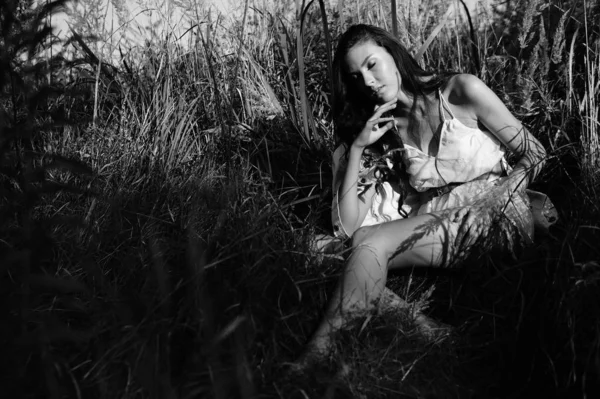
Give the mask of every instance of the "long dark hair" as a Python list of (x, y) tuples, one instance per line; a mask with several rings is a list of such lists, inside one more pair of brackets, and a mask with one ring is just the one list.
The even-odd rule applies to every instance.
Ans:
[[(390, 33), (382, 29), (371, 25), (360, 24), (351, 26), (340, 38), (335, 53), (333, 63), (333, 117), (335, 125), (335, 133), (339, 142), (345, 143), (348, 148), (373, 113), (375, 103), (372, 98), (361, 93), (345, 67), (345, 58), (349, 50), (355, 45), (370, 41), (385, 49), (393, 58), (402, 80), (403, 89), (413, 96), (416, 105), (418, 99), (424, 99), (428, 108), (427, 94), (437, 90), (445, 85), (449, 77), (455, 74), (446, 72), (442, 73), (424, 70), (397, 39)], [(409, 116), (409, 131), (411, 126), (411, 122), (415, 122), (413, 117)]]
[[(424, 102), (426, 109), (430, 106), (427, 95), (443, 87), (454, 73), (428, 71), (422, 68), (401, 43), (392, 34), (375, 26), (360, 24), (351, 26), (339, 39), (333, 61), (333, 114), (336, 136), (339, 143), (344, 143), (348, 149), (374, 111), (375, 103), (372, 98), (361, 93), (356, 84), (348, 73), (345, 63), (345, 58), (348, 52), (353, 46), (370, 41), (383, 48), (392, 56), (402, 81), (402, 88), (415, 99), (409, 118), (408, 135), (417, 136), (413, 132), (418, 124), (414, 114), (415, 107), (420, 99)], [(378, 191), (383, 181), (396, 181), (400, 187), (400, 197), (397, 209), (402, 216), (407, 216), (402, 209), (403, 202), (410, 189), (407, 184), (408, 176), (400, 155), (403, 145), (400, 137), (393, 128), (377, 142), (365, 149), (363, 156), (365, 166), (378, 169), (380, 178), (376, 181)], [(390, 169), (387, 160), (393, 165)]]

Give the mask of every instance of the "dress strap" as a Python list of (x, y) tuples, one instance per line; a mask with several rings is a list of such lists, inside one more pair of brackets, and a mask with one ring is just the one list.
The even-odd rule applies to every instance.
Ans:
[(455, 119), (455, 117), (451, 110), (449, 105), (448, 103), (443, 96), (441, 90), (438, 90), (439, 94), (440, 102), (440, 113), (445, 121), (446, 119), (444, 111), (444, 109), (447, 111), (451, 118), (451, 119)]

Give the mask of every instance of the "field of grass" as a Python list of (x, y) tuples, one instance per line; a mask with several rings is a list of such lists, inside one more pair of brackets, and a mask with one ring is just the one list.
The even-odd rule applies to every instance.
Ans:
[(19, 0), (6, 0), (0, 6), (0, 230), (0, 392), (14, 398), (502, 398), (532, 397), (593, 398), (600, 390), (600, 153), (598, 112), (600, 84), (600, 2), (589, 0), (508, 1), (480, 27), (443, 19), (448, 3), (436, 0), (398, 4), (398, 37), (414, 54), (424, 49), (421, 61), (426, 67), (475, 73), (493, 88), (549, 151), (546, 169), (532, 187), (550, 195), (559, 212), (559, 222), (517, 259), (486, 256), (456, 269), (391, 274), (388, 287), (452, 329), (445, 340), (426, 339), (406, 315), (391, 310), (365, 316), (337, 338), (337, 349), (328, 360), (303, 376), (288, 372), (287, 364), (297, 358), (319, 319), (343, 265), (343, 257), (323, 257), (311, 248), (315, 234), (330, 234), (331, 169), (330, 155), (335, 143), (329, 105), (328, 55), (339, 34), (351, 23), (371, 23), (392, 30), (390, 1), (345, 0), (333, 9), (319, 0), (296, 17), (247, 6), (242, 18), (226, 25), (224, 17), (200, 12), (183, 45), (167, 34), (117, 62), (105, 62), (87, 45), (94, 39), (74, 35), (70, 43), (60, 43), (43, 24), (63, 1), (48, 4), (30, 13)]

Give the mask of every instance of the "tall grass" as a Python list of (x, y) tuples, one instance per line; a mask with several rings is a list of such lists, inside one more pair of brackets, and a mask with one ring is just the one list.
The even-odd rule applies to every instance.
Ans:
[[(332, 9), (320, 0), (318, 8), (297, 2), (297, 15), (290, 17), (274, 7), (255, 9), (246, 2), (239, 24), (196, 8), (196, 19), (182, 41), (168, 34), (123, 57), (116, 66), (95, 52), (88, 39), (75, 35), (71, 44), (79, 53), (73, 64), (26, 50), (43, 50), (51, 38), (41, 20), (63, 2), (51, 3), (42, 14), (17, 13), (14, 1), (2, 6), (0, 57), (2, 68), (0, 271), (4, 353), (14, 366), (3, 373), (3, 384), (30, 397), (364, 397), (517, 397), (538, 394), (554, 397), (589, 397), (600, 380), (599, 278), (597, 174), (599, 40), (598, 9), (595, 4), (554, 0), (533, 2), (489, 15), (471, 15), (476, 31), (459, 22), (468, 17), (460, 7), (442, 24), (448, 5), (440, 1), (398, 2), (397, 20), (389, 21), (393, 3), (345, 0)], [(344, 27), (360, 21), (397, 28), (400, 39), (428, 68), (476, 70), (551, 152), (548, 165), (536, 187), (548, 192), (562, 215), (558, 225), (517, 261), (485, 257), (455, 271), (391, 276), (389, 287), (455, 329), (447, 341), (428, 341), (406, 315), (394, 311), (367, 315), (339, 337), (337, 351), (311, 374), (296, 376), (284, 373), (284, 365), (296, 357), (312, 331), (343, 265), (341, 259), (313, 252), (314, 235), (329, 232), (330, 154), (334, 144), (330, 114), (330, 51)], [(48, 87), (47, 82), (62, 82), (60, 87)]]

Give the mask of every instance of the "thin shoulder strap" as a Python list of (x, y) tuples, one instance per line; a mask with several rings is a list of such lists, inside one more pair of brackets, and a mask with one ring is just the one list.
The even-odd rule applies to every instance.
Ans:
[(447, 111), (451, 118), (451, 119), (455, 119), (455, 117), (451, 110), (449, 105), (443, 96), (442, 92), (443, 91), (439, 90), (440, 106), (440, 113), (445, 121), (446, 119), (444, 111), (444, 109)]

